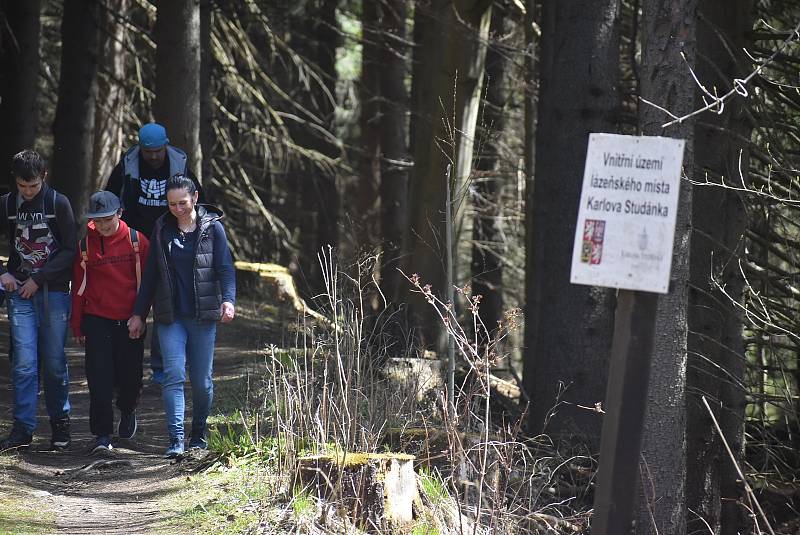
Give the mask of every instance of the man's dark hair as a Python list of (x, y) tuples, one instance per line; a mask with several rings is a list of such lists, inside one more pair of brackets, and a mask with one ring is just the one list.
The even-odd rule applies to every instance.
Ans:
[(26, 149), (16, 154), (12, 157), (11, 168), (11, 173), (12, 177), (21, 179), (26, 182), (32, 182), (38, 179), (44, 179), (46, 171), (46, 160), (37, 152), (30, 149)]

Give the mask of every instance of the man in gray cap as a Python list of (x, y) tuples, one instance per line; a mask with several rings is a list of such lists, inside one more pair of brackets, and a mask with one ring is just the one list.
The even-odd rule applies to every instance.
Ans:
[[(203, 192), (196, 178), (189, 169), (188, 160), (185, 152), (169, 144), (166, 129), (158, 123), (149, 123), (142, 126), (138, 134), (139, 143), (128, 150), (111, 173), (105, 189), (118, 195), (124, 210), (122, 218), (129, 226), (150, 237), (156, 220), (167, 210), (166, 183), (169, 178), (179, 173), (189, 177), (196, 185), (203, 201)], [(160, 383), (163, 375), (163, 366), (155, 326), (152, 331), (150, 359), (154, 382)]]

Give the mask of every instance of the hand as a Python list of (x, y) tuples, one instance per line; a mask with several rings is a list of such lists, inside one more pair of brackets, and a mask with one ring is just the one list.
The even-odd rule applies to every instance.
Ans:
[(19, 296), (25, 299), (29, 299), (33, 297), (39, 289), (39, 285), (31, 278), (28, 278), (22, 285), (19, 289)]
[(233, 304), (229, 302), (222, 302), (220, 310), (220, 317), (222, 323), (227, 323), (233, 320), (235, 313), (235, 308)]
[(134, 339), (138, 339), (143, 335), (145, 326), (143, 321), (141, 317), (137, 315), (133, 315), (128, 321), (127, 324), (129, 332), (129, 338)]
[(79, 336), (74, 336), (73, 338), (74, 342), (80, 345), (81, 346), (85, 347), (85, 336), (81, 336), (83, 335)]
[(17, 283), (15, 277), (9, 273), (5, 272), (7, 273), (0, 275), (0, 283), (6, 291), (11, 292), (15, 291), (17, 288)]

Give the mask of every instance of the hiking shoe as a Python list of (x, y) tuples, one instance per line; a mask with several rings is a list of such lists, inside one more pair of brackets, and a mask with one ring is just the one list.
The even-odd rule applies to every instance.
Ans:
[(138, 425), (135, 411), (128, 412), (122, 412), (120, 418), (118, 429), (118, 436), (123, 439), (130, 439), (135, 435)]
[(165, 458), (174, 458), (184, 453), (185, 450), (183, 438), (172, 437), (171, 440), (170, 445), (165, 452)]
[(151, 379), (152, 383), (160, 385), (164, 385), (164, 371), (160, 369), (154, 369), (152, 375)]
[(55, 449), (65, 449), (69, 447), (71, 443), (70, 432), (70, 421), (68, 415), (58, 419), (51, 419), (50, 421), (52, 434), (51, 437), (51, 446)]
[(97, 453), (101, 452), (110, 451), (114, 448), (111, 442), (111, 438), (107, 435), (97, 437), (90, 453)]
[(32, 435), (21, 425), (15, 422), (8, 436), (0, 442), (0, 451), (16, 449), (27, 449), (30, 445), (32, 441)]

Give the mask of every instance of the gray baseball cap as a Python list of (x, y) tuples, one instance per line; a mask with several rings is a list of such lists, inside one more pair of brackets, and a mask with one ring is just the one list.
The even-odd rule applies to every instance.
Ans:
[(119, 199), (115, 194), (109, 191), (99, 191), (91, 195), (89, 207), (86, 217), (90, 219), (95, 218), (107, 217), (115, 214), (120, 210), (121, 206)]

